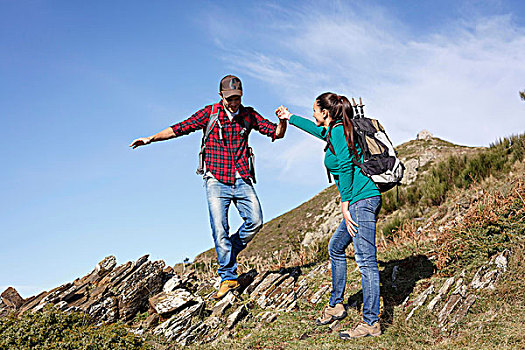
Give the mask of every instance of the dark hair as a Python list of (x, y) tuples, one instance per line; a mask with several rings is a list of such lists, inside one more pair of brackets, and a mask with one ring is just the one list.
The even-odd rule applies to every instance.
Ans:
[(344, 132), (347, 143), (352, 152), (357, 160), (359, 160), (359, 156), (354, 141), (354, 130), (352, 120), (354, 117), (354, 112), (350, 102), (347, 97), (330, 92), (326, 92), (316, 97), (316, 102), (321, 110), (327, 110), (332, 120), (331, 119), (328, 132), (329, 138), (332, 130), (336, 123), (342, 122), (344, 127)]

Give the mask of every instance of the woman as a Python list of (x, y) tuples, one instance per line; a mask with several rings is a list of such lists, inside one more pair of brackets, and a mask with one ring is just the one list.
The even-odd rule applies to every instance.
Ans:
[(280, 119), (288, 119), (292, 125), (330, 143), (331, 147), (327, 146), (324, 163), (329, 172), (333, 175), (341, 197), (341, 209), (344, 218), (331, 238), (328, 246), (332, 270), (332, 289), (329, 303), (323, 310), (321, 315), (316, 321), (316, 325), (324, 325), (343, 318), (347, 315), (343, 304), (347, 270), (345, 250), (352, 240), (355, 248), (355, 259), (361, 273), (363, 296), (363, 322), (350, 331), (340, 332), (339, 336), (344, 339), (372, 336), (377, 336), (381, 334), (379, 319), (380, 287), (375, 241), (376, 218), (381, 206), (381, 196), (377, 187), (371, 179), (362, 174), (359, 168), (352, 163), (354, 157), (361, 159), (361, 149), (354, 139), (354, 133), (352, 124), (353, 112), (352, 106), (347, 98), (330, 92), (326, 92), (317, 97), (313, 106), (313, 116), (316, 123), (290, 113), (283, 105), (275, 111)]

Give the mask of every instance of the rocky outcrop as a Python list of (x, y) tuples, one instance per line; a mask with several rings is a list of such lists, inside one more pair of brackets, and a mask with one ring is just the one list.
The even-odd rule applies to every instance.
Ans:
[(19, 294), (13, 287), (8, 287), (0, 296), (1, 300), (5, 307), (13, 309), (18, 309), (24, 302), (24, 300)]
[(477, 298), (476, 290), (483, 289), (495, 289), (494, 285), (505, 271), (507, 267), (510, 251), (505, 250), (494, 257), (487, 263), (479, 267), (476, 273), (470, 282), (465, 281), (464, 271), (457, 277), (451, 277), (444, 281), (436, 294), (435, 291), (436, 286), (432, 284), (411, 301), (407, 300), (404, 304), (404, 308), (406, 312), (410, 310), (407, 316), (407, 320), (411, 318), (417, 310), (429, 300), (426, 309), (436, 314), (439, 326), (442, 330), (446, 330), (465, 317)]
[(163, 271), (164, 261), (149, 261), (147, 254), (136, 261), (117, 266), (115, 257), (109, 256), (98, 263), (92, 272), (87, 275), (72, 282), (64, 284), (48, 292), (44, 292), (17, 305), (15, 309), (15, 314), (22, 314), (26, 312), (35, 312), (49, 305), (53, 305), (64, 311), (83, 311), (92, 316), (99, 324), (120, 321), (126, 322), (132, 320), (138, 312), (148, 311), (148, 298), (153, 296), (160, 292), (167, 279), (166, 275)]
[(0, 315), (12, 314), (19, 315), (28, 312), (37, 312), (49, 306), (53, 306), (65, 312), (80, 311), (89, 314), (98, 325), (113, 323), (118, 321), (128, 323), (134, 333), (148, 332), (166, 337), (168, 341), (173, 341), (180, 345), (185, 345), (196, 342), (209, 342), (233, 335), (237, 324), (252, 317), (251, 312), (255, 305), (268, 310), (256, 316), (263, 323), (269, 323), (275, 320), (280, 312), (294, 309), (299, 297), (309, 298), (309, 280), (314, 276), (326, 272), (326, 266), (312, 270), (308, 275), (303, 276), (300, 268), (290, 268), (277, 271), (267, 271), (258, 273), (255, 269), (241, 275), (238, 280), (241, 286), (238, 290), (229, 292), (219, 301), (212, 300), (210, 291), (216, 287), (209, 281), (199, 281), (192, 271), (180, 277), (164, 266), (164, 261), (149, 261), (147, 254), (136, 261), (117, 265), (116, 260), (113, 256), (105, 258), (87, 275), (26, 300), (22, 299), (14, 288), (9, 288), (1, 294)]
[(416, 140), (427, 140), (432, 138), (434, 136), (427, 130), (425, 129), (421, 131), (417, 134)]

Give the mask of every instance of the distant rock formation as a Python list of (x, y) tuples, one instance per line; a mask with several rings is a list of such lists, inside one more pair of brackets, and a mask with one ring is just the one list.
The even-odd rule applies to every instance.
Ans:
[(433, 136), (429, 131), (424, 129), (425, 130), (420, 131), (417, 135), (416, 140), (427, 140), (433, 138)]

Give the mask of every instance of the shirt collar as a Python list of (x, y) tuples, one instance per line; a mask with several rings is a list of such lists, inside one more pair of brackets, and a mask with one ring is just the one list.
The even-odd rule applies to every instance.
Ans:
[(242, 106), (242, 104), (235, 113), (231, 113), (228, 109), (224, 107), (222, 103), (220, 103), (220, 106), (225, 112), (230, 121), (240, 113)]

